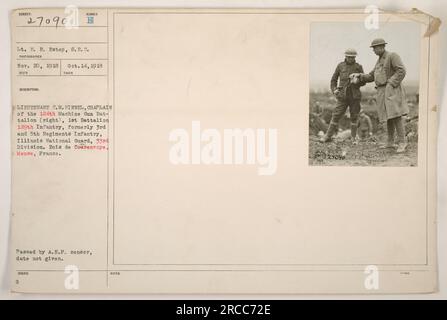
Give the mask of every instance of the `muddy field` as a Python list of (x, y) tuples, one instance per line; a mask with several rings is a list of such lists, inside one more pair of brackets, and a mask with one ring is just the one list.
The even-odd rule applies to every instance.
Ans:
[(403, 154), (397, 154), (393, 149), (378, 149), (379, 143), (378, 139), (382, 139), (382, 141), (386, 141), (386, 135), (379, 137), (374, 137), (366, 141), (354, 145), (348, 140), (331, 142), (323, 144), (311, 137), (309, 143), (309, 165), (336, 166), (417, 166), (417, 141), (410, 141), (406, 150)]
[[(373, 93), (369, 94), (364, 94), (362, 101), (362, 108), (371, 119), (373, 124), (373, 135), (364, 141), (360, 141), (357, 145), (352, 144), (349, 138), (349, 112), (339, 124), (340, 131), (332, 141), (327, 143), (322, 143), (318, 141), (325, 130), (327, 126), (315, 126), (315, 122), (310, 119), (309, 126), (309, 164), (317, 166), (393, 166), (397, 167), (404, 166), (417, 166), (418, 126), (418, 98), (415, 90), (413, 92), (407, 93), (407, 97), (410, 109), (410, 113), (405, 119), (405, 125), (408, 144), (406, 151), (398, 155), (394, 149), (380, 149), (379, 146), (386, 142), (387, 137), (385, 128), (378, 122)], [(313, 118), (317, 114), (324, 124), (328, 124), (336, 101), (330, 93), (311, 93), (310, 111)], [(318, 108), (315, 107), (315, 101), (318, 101)]]

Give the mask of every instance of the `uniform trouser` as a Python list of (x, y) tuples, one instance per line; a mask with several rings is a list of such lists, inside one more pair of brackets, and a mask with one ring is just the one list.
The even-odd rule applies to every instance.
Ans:
[(404, 143), (405, 141), (405, 133), (404, 122), (402, 116), (400, 116), (395, 118), (387, 120), (387, 124), (388, 142), (390, 144), (394, 143), (394, 137), (395, 131), (397, 134), (397, 142), (400, 143)]
[(359, 115), (360, 109), (360, 99), (357, 99), (347, 98), (345, 99), (337, 99), (337, 104), (332, 114), (331, 123), (331, 124), (336, 125), (338, 125), (339, 120), (341, 119), (346, 112), (349, 107), (351, 126), (355, 125), (356, 127), (357, 125), (358, 115)]

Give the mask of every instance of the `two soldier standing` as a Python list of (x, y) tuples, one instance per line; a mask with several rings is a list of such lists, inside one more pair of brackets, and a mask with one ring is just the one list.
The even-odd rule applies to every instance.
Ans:
[[(377, 93), (377, 109), (380, 123), (386, 121), (388, 138), (387, 143), (380, 148), (397, 148), (398, 153), (404, 152), (406, 148), (404, 121), (403, 116), (409, 113), (404, 88), (400, 85), (406, 74), (406, 70), (398, 54), (386, 51), (385, 48), (386, 42), (382, 39), (376, 39), (371, 42), (371, 47), (376, 55), (379, 57), (373, 70), (369, 74), (364, 74), (362, 66), (355, 61), (356, 53), (352, 48), (345, 51), (345, 61), (339, 63), (331, 79), (331, 90), (337, 98), (337, 104), (333, 112), (330, 124), (325, 136), (322, 138), (322, 142), (330, 141), (337, 130), (338, 122), (349, 107), (351, 118), (351, 137), (353, 142), (356, 143), (357, 125), (357, 121), (360, 110), (360, 100), (361, 98), (360, 87), (369, 82), (375, 82)], [(397, 133), (397, 146), (394, 140), (395, 133)]]

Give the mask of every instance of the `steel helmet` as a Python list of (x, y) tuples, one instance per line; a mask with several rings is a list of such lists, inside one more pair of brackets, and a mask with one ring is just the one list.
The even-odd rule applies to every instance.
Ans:
[(372, 48), (379, 45), (385, 45), (388, 43), (386, 42), (385, 41), (385, 40), (381, 38), (376, 38), (378, 39), (374, 39), (371, 43), (370, 47)]
[(357, 51), (354, 49), (350, 48), (345, 51), (345, 56), (350, 57), (348, 56), (355, 57), (357, 56)]

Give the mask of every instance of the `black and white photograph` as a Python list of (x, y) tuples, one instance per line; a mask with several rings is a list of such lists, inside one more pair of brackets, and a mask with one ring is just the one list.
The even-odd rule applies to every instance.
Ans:
[(309, 165), (320, 166), (375, 166), (398, 167), (418, 166), (419, 82), (420, 48), (421, 30), (419, 25), (411, 22), (385, 22), (374, 28), (367, 28), (363, 22), (329, 23), (314, 23), (311, 27), (310, 52), (309, 144)]

